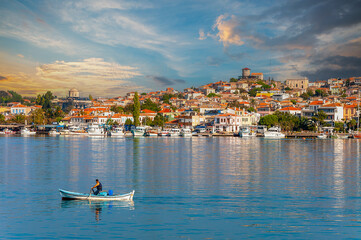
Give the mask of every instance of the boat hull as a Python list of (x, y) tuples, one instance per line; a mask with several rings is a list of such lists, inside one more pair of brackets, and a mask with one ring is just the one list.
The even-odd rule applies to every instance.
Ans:
[(89, 194), (72, 192), (60, 189), (59, 190), (60, 194), (63, 199), (72, 200), (80, 200), (99, 201), (132, 201), (135, 192), (134, 190), (131, 192), (126, 194), (120, 195), (106, 196), (102, 196), (91, 194), (89, 197)]

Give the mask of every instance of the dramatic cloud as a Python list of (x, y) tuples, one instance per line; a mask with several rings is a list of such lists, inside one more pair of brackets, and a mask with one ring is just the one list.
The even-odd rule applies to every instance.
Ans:
[(226, 16), (222, 15), (217, 18), (216, 22), (213, 27), (213, 30), (217, 30), (218, 31), (217, 36), (219, 41), (223, 43), (226, 46), (231, 45), (229, 44), (236, 45), (242, 45), (245, 43), (243, 42), (241, 34), (237, 28), (240, 26), (240, 23), (235, 16), (231, 16), (230, 20), (226, 20)]
[[(271, 58), (276, 58), (279, 62), (277, 67), (269, 67), (270, 72), (284, 78), (296, 76), (306, 76), (312, 79), (323, 79), (333, 77), (345, 77), (361, 75), (361, 69), (357, 67), (358, 62), (361, 51), (361, 0), (353, 0), (342, 2), (335, 0), (322, 0), (317, 2), (309, 0), (285, 1), (276, 7), (272, 6), (256, 15), (231, 16), (221, 15), (216, 19), (213, 29), (216, 33), (213, 37), (224, 44), (224, 53), (234, 60), (242, 60), (244, 53), (239, 49), (228, 50), (230, 46), (238, 47), (246, 45), (256, 51), (262, 51)], [(199, 39), (204, 39), (207, 35), (202, 31)], [(256, 52), (259, 58), (260, 53)]]
[(145, 90), (145, 88), (131, 83), (129, 80), (133, 78), (141, 75), (136, 68), (128, 66), (123, 66), (116, 63), (106, 62), (100, 58), (92, 58), (77, 62), (57, 61), (53, 63), (40, 65), (36, 69), (36, 75), (32, 75), (28, 73), (24, 73), (20, 72), (16, 74), (8, 74), (6, 80), (1, 81), (0, 87), (7, 89), (13, 89), (14, 87), (21, 89), (19, 92), (33, 95), (42, 91), (50, 90), (57, 94), (57, 95), (64, 96), (67, 90), (75, 87), (84, 95), (91, 94), (97, 96), (111, 96), (124, 94), (130, 90), (128, 89), (140, 89)]
[(3, 76), (0, 76), (0, 82), (2, 80), (6, 80), (7, 78)]
[(24, 55), (20, 54), (18, 54), (16, 55), (20, 58), (24, 58)]
[(183, 84), (184, 82), (185, 84), (185, 80), (179, 79), (172, 79), (161, 76), (148, 76), (146, 77), (151, 79), (158, 84), (160, 84), (162, 86), (169, 86), (179, 83)]
[[(3, 18), (0, 22), (0, 36), (27, 42), (41, 48), (51, 49), (57, 52), (60, 52), (68, 54), (74, 54), (84, 48), (79, 45), (76, 45), (66, 37), (63, 36), (60, 32), (49, 25), (43, 20), (38, 17), (22, 4), (16, 1), (7, 1), (8, 9), (0, 9), (0, 14)], [(17, 56), (21, 57), (24, 56), (20, 54)]]

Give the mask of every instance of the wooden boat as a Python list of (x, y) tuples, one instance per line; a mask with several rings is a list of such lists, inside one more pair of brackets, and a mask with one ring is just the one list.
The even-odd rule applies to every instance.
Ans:
[(68, 191), (60, 189), (59, 188), (60, 195), (61, 195), (63, 199), (74, 200), (82, 200), (101, 201), (132, 201), (135, 192), (134, 190), (131, 192), (126, 194), (120, 195), (103, 196), (99, 195), (90, 194), (73, 192)]

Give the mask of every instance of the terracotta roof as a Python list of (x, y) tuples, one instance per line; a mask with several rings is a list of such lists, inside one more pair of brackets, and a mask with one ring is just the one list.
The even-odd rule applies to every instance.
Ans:
[(284, 108), (278, 110), (280, 111), (301, 111), (301, 108), (291, 107), (286, 107)]
[(144, 109), (140, 111), (143, 113), (156, 113), (156, 112), (148, 109)]
[(321, 105), (325, 102), (321, 101), (314, 101), (309, 104), (310, 105)]

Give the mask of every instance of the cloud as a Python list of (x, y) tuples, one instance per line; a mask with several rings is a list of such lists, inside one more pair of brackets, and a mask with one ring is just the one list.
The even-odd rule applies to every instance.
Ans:
[(182, 84), (186, 83), (186, 81), (181, 79), (174, 79), (168, 78), (161, 76), (148, 76), (146, 77), (151, 79), (158, 84), (160, 84), (162, 86), (168, 86), (173, 85), (178, 83)]
[(23, 58), (24, 58), (24, 55), (20, 54), (17, 54), (18, 57)]
[(6, 77), (2, 76), (0, 76), (0, 81), (8, 79)]
[[(24, 42), (30, 43), (40, 48), (44, 48), (71, 55), (84, 49), (84, 47), (77, 45), (67, 37), (63, 36), (58, 30), (49, 25), (43, 20), (38, 17), (24, 5), (16, 1), (8, 1), (8, 8), (4, 8), (0, 9), (0, 14), (3, 18), (0, 22), (0, 36), (20, 40)], [(22, 57), (20, 53), (19, 57)]]
[(80, 0), (75, 2), (75, 6), (78, 8), (85, 8), (88, 10), (98, 12), (96, 11), (107, 10), (121, 10), (140, 9), (144, 9), (153, 8), (152, 4), (146, 1), (135, 1), (113, 0), (101, 0), (103, 1), (95, 0)]
[(21, 93), (34, 95), (47, 90), (51, 90), (57, 95), (64, 96), (69, 89), (75, 87), (84, 95), (91, 94), (97, 96), (111, 96), (124, 94), (131, 89), (145, 89), (144, 87), (133, 84), (130, 80), (142, 75), (137, 68), (129, 66), (124, 66), (111, 62), (107, 62), (100, 58), (89, 58), (82, 61), (75, 61), (71, 62), (61, 61), (56, 61), (52, 63), (40, 65), (36, 69), (36, 74), (26, 73), (6, 74), (7, 79), (0, 82), (0, 87), (6, 89), (15, 89)]
[(228, 21), (226, 16), (225, 15), (221, 15), (216, 19), (216, 23), (213, 26), (213, 30), (217, 30), (219, 32), (215, 35), (217, 36), (219, 41), (223, 43), (224, 46), (233, 45), (238, 45), (240, 46), (244, 44), (244, 42), (242, 39), (241, 33), (237, 29), (240, 24), (240, 23), (234, 15), (233, 14), (229, 20)]

